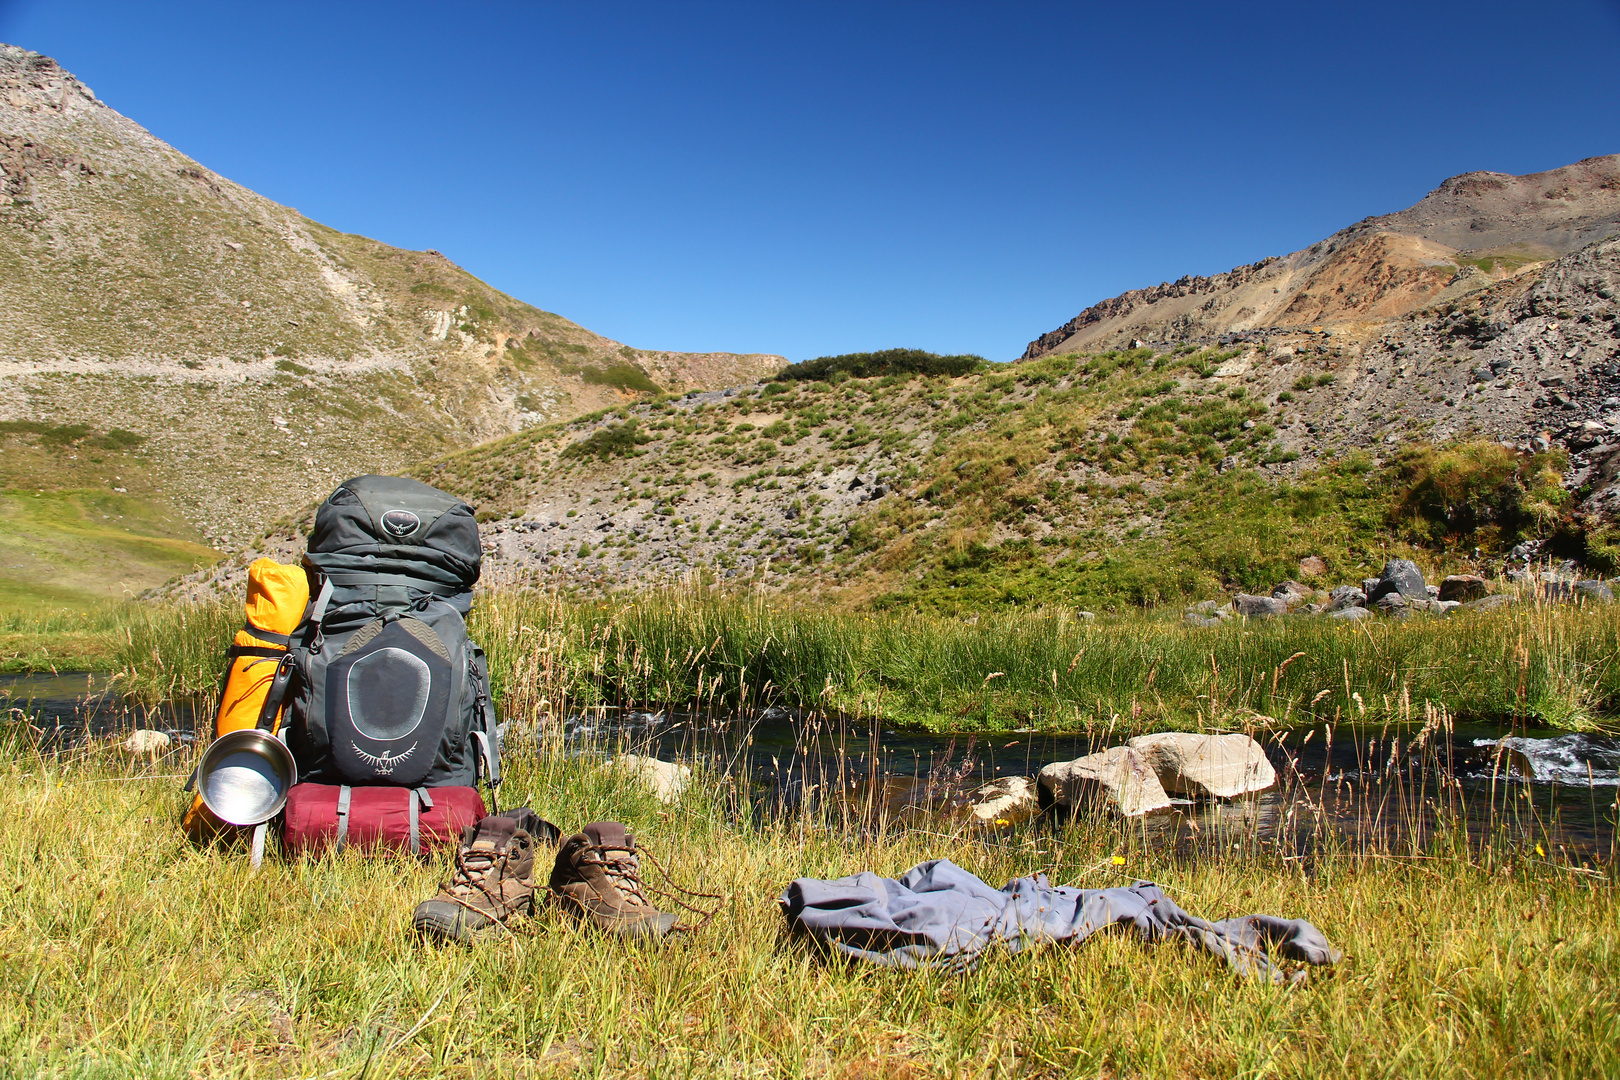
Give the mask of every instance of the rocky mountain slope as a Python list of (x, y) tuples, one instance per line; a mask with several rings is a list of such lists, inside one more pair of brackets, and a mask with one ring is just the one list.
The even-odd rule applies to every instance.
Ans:
[[(414, 474), (471, 499), (482, 511), (490, 581), (545, 580), (583, 589), (627, 588), (698, 573), (863, 603), (916, 603), (967, 613), (1006, 603), (1062, 600), (1100, 607), (1203, 597), (1220, 588), (1265, 589), (1308, 566), (1338, 581), (1375, 575), (1396, 550), (1415, 557), (1434, 573), (1494, 570), (1521, 540), (1544, 538), (1544, 552), (1582, 559), (1595, 573), (1620, 571), (1620, 302), (1620, 239), (1599, 239), (1557, 258), (1479, 274), (1479, 285), (1400, 313), (1332, 325), (1254, 330), (1125, 349), (1063, 351), (962, 376), (846, 378), (829, 364), (821, 377), (772, 381), (645, 402), (523, 432), (427, 463)], [(290, 558), (302, 537), (294, 527), (273, 538), (272, 552)], [(1365, 243), (1431, 242), (1374, 231)], [(1525, 235), (1481, 218), (1481, 230), (1495, 237)], [(233, 582), (226, 567), (191, 586)]]
[(1620, 231), (1620, 155), (1612, 155), (1525, 177), (1479, 171), (1451, 178), (1411, 208), (1361, 221), (1303, 250), (1208, 277), (1193, 276), (1126, 293), (1091, 306), (1064, 325), (1029, 343), (1024, 359), (1062, 352), (1123, 347), (1138, 339), (1149, 344), (1217, 341), (1223, 335), (1331, 329), (1358, 341), (1368, 338), (1384, 323), (1422, 307), (1469, 300), (1485, 290)]
[(266, 522), (304, 507), (350, 474), (391, 470), (483, 440), (670, 391), (720, 387), (760, 378), (785, 363), (777, 356), (679, 353), (630, 348), (492, 289), (436, 252), (407, 251), (327, 228), (215, 174), (116, 112), (48, 58), (13, 46), (0, 46), (0, 440), (6, 460), (0, 483), (32, 496), (69, 482), (160, 504), (188, 525), (194, 540), (229, 549), (262, 535)]

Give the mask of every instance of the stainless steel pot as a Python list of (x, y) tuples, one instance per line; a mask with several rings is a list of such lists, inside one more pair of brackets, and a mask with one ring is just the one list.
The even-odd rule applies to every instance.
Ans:
[(240, 826), (252, 826), (267, 821), (280, 812), (297, 777), (296, 765), (290, 750), (275, 736), (256, 728), (230, 732), (215, 739), (206, 750), (198, 771), (197, 786), (207, 807), (223, 821)]

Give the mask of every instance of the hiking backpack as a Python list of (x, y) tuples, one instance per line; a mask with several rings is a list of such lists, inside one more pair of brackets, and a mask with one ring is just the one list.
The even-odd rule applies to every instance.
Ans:
[(431, 840), (455, 840), (462, 825), (483, 816), (484, 804), (475, 787), (481, 775), (493, 793), (500, 779), (498, 738), (484, 651), (469, 639), (464, 621), (480, 571), (481, 548), (472, 507), (417, 480), (364, 475), (341, 484), (318, 509), (305, 558), (314, 596), (306, 619), (292, 636), (284, 731), (299, 772), (284, 814), (283, 843), (293, 851), (325, 844), (420, 848), (424, 831)]

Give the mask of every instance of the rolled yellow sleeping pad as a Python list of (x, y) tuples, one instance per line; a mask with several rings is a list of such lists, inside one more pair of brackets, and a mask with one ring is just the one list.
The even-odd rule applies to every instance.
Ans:
[[(234, 635), (233, 646), (286, 652), (285, 638), (295, 630), (303, 618), (309, 599), (308, 576), (301, 566), (281, 564), (265, 557), (250, 564), (245, 605), (246, 625)], [(216, 737), (232, 731), (256, 727), (280, 658), (258, 655), (232, 655), (213, 732)], [(199, 839), (235, 829), (213, 816), (197, 793), (181, 824), (188, 834)], [(277, 716), (272, 730), (278, 730), (285, 704)], [(256, 636), (254, 630), (264, 632), (265, 637)]]

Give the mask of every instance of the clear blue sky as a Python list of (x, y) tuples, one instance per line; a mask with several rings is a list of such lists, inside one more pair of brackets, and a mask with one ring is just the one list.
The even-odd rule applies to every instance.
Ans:
[(210, 168), (331, 226), (409, 248), (436, 248), (498, 288), (636, 347), (779, 352), (792, 359), (899, 345), (1012, 359), (1031, 338), (1117, 291), (1292, 251), (1364, 216), (1409, 206), (1447, 176), (1474, 169), (1529, 173), (1620, 150), (1620, 0), (1439, 3), (697, 4), (149, 3), (0, 0), (0, 40), (53, 55), (113, 106)]

